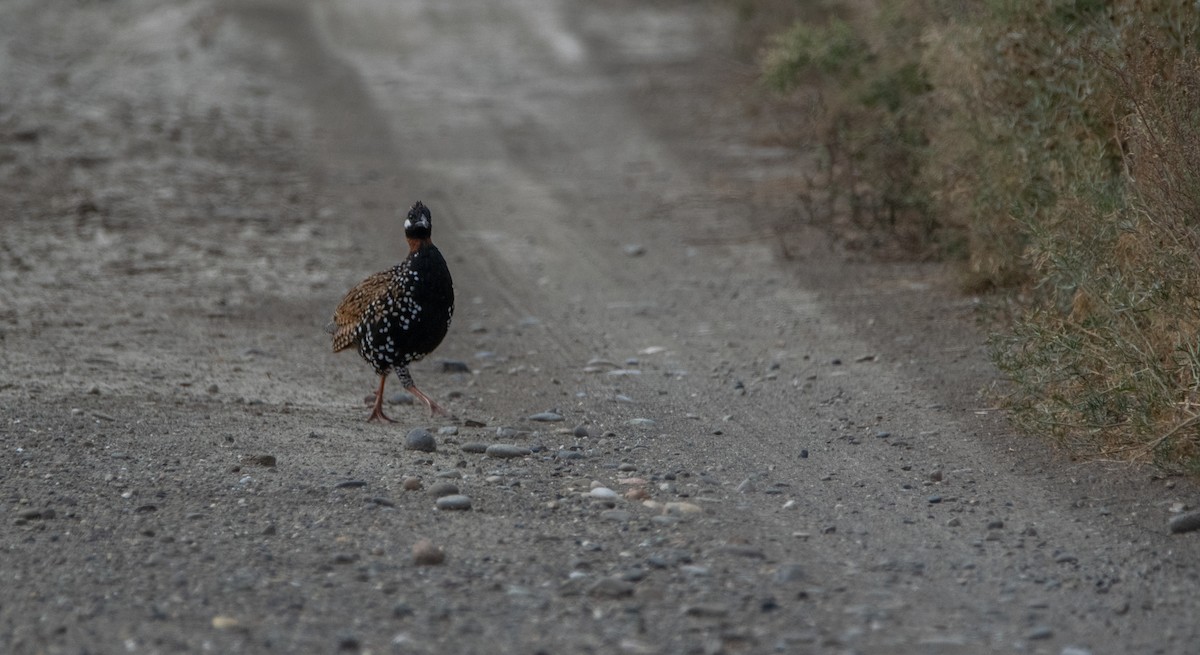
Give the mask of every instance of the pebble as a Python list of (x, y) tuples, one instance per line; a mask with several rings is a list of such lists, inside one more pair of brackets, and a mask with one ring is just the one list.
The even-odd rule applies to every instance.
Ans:
[(598, 580), (588, 588), (587, 594), (592, 597), (613, 599), (627, 597), (633, 595), (635, 587), (634, 583), (618, 578), (605, 577)]
[(721, 605), (711, 604), (698, 604), (683, 607), (683, 614), (694, 617), (701, 618), (723, 618), (729, 614), (729, 609)]
[(653, 427), (657, 424), (652, 419), (644, 418), (635, 418), (628, 421), (629, 425), (637, 427), (648, 428)]
[(449, 436), (457, 435), (459, 430), (457, 426), (443, 426), (438, 429), (438, 435)]
[(932, 495), (927, 498), (927, 502), (931, 504), (937, 504), (942, 502), (942, 496), (938, 495)]
[(630, 243), (622, 246), (622, 252), (629, 257), (638, 257), (645, 254), (646, 250), (645, 246), (639, 243)]
[(600, 518), (607, 520), (611, 520), (616, 522), (625, 523), (632, 519), (632, 514), (628, 511), (617, 509), (611, 509), (600, 512)]
[(749, 477), (740, 483), (736, 488), (737, 493), (752, 493), (756, 491), (755, 483)]
[(460, 489), (455, 483), (447, 481), (440, 481), (431, 485), (428, 491), (429, 495), (435, 498), (441, 498), (446, 496), (459, 495)]
[(405, 391), (399, 391), (386, 398), (386, 402), (391, 405), (411, 405), (416, 401), (413, 395)]
[(265, 467), (276, 467), (276, 458), (271, 455), (256, 455), (254, 456), (243, 457), (242, 462), (246, 464), (255, 465)]
[(1030, 640), (1042, 640), (1051, 638), (1053, 635), (1053, 630), (1047, 626), (1036, 626), (1029, 631), (1026, 635), (1026, 638)]
[(1079, 559), (1073, 554), (1066, 552), (1056, 553), (1054, 557), (1055, 563), (1064, 564), (1064, 563), (1077, 564)]
[(367, 482), (360, 480), (346, 480), (336, 484), (335, 488), (341, 489), (350, 488), (358, 488), (366, 486)]
[(429, 539), (421, 539), (412, 546), (413, 563), (420, 566), (432, 566), (444, 563), (446, 556), (443, 549), (434, 545)]
[(624, 462), (618, 465), (618, 471), (623, 472), (635, 472), (639, 469), (636, 465), (628, 462)]
[(611, 500), (618, 498), (618, 494), (613, 490), (607, 487), (600, 486), (591, 489), (589, 493), (591, 497), (600, 499)]
[(642, 501), (650, 498), (650, 494), (645, 488), (639, 487), (635, 487), (630, 489), (629, 489), (624, 493), (624, 497), (629, 500), (636, 501)]
[(589, 438), (589, 433), (588, 429), (585, 425), (581, 424), (575, 427), (573, 431), (573, 435), (577, 438)]
[(511, 427), (501, 426), (496, 429), (496, 436), (500, 439), (511, 439), (524, 437), (528, 437), (528, 433), (526, 433)]
[(458, 360), (442, 360), (442, 373), (470, 373), (470, 368), (466, 362)]
[(485, 448), (485, 454), (489, 457), (503, 459), (529, 456), (533, 452), (528, 448), (510, 444), (491, 444)]
[(457, 494), (439, 497), (436, 502), (437, 509), (442, 510), (467, 510), (471, 509), (471, 500), (468, 496)]
[(459, 449), (463, 452), (481, 454), (485, 453), (488, 447), (488, 444), (479, 442), (469, 442), (461, 445)]
[(539, 422), (559, 422), (564, 420), (563, 416), (555, 411), (547, 411), (534, 414), (527, 417), (527, 420)]
[(421, 479), (413, 476), (406, 476), (402, 481), (402, 487), (407, 491), (413, 491), (421, 489), (423, 485)]
[(1182, 533), (1200, 529), (1200, 510), (1180, 514), (1171, 518), (1168, 525), (1171, 533)]
[(435, 438), (429, 431), (422, 428), (417, 428), (410, 431), (406, 437), (404, 447), (407, 450), (411, 450), (425, 452), (435, 452), (437, 448)]
[(665, 514), (672, 515), (686, 515), (703, 513), (703, 509), (698, 505), (692, 503), (680, 501), (668, 502), (663, 505), (663, 510)]

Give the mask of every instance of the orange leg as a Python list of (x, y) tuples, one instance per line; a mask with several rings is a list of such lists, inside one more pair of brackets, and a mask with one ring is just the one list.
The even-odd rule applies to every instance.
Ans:
[(447, 417), (452, 417), (452, 415), (416, 387), (406, 365), (397, 369), (396, 372), (404, 388), (415, 397), (422, 401), (429, 410), (431, 417), (440, 414)]
[(448, 417), (452, 416), (449, 412), (442, 407), (431, 398), (422, 392), (414, 385), (410, 385), (405, 387), (407, 391), (424, 403), (430, 411), (430, 416), (442, 415)]
[(384, 414), (382, 409), (384, 397), (384, 390), (387, 378), (386, 374), (381, 376), (379, 388), (376, 395), (373, 411), (366, 421), (371, 422), (388, 422), (393, 423), (397, 422)]

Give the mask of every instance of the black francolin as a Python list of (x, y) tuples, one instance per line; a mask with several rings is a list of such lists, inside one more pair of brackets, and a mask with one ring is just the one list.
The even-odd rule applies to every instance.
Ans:
[(446, 261), (431, 240), (431, 212), (419, 200), (410, 209), (404, 224), (409, 251), (404, 261), (388, 270), (371, 275), (349, 291), (335, 310), (333, 318), (333, 351), (337, 352), (356, 346), (362, 357), (372, 364), (380, 379), (373, 410), (367, 421), (394, 421), (383, 413), (384, 390), (388, 374), (394, 370), (404, 388), (428, 407), (431, 415), (449, 413), (415, 386), (407, 365), (433, 352), (446, 335), (453, 315), (454, 299), (453, 283)]

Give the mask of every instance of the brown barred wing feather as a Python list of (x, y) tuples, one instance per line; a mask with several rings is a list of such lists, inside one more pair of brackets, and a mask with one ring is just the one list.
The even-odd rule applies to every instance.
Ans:
[(373, 274), (348, 291), (334, 312), (333, 321), (333, 351), (338, 352), (357, 345), (360, 324), (371, 318), (367, 315), (372, 303), (382, 298), (388, 293), (393, 274), (390, 270)]

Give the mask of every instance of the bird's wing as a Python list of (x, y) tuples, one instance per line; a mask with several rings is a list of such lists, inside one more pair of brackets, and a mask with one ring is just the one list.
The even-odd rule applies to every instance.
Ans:
[(369, 276), (347, 292), (335, 311), (333, 318), (333, 351), (337, 352), (356, 345), (357, 341), (355, 333), (357, 325), (365, 318), (369, 308), (373, 302), (387, 294), (392, 275), (392, 271), (384, 271)]

